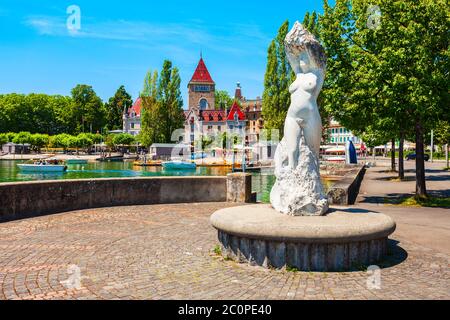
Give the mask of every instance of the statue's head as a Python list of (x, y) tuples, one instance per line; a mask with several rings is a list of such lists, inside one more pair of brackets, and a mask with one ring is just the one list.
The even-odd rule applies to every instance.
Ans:
[(326, 69), (327, 59), (324, 49), (317, 39), (300, 23), (297, 21), (291, 31), (287, 35), (285, 41), (285, 51), (292, 68), (297, 73), (301, 73), (318, 72), (324, 74)]

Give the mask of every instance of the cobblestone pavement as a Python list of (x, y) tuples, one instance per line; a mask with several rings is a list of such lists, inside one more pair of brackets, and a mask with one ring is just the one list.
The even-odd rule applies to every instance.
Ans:
[[(189, 204), (124, 207), (87, 210), (0, 224), (0, 299), (266, 299), (450, 299), (450, 281), (449, 256), (432, 249), (425, 248), (394, 235), (390, 245), (390, 255), (382, 265), (381, 278), (381, 290), (367, 288), (368, 273), (364, 271), (340, 273), (316, 273), (267, 270), (227, 261), (215, 256), (216, 232), (209, 224), (209, 217), (215, 210), (231, 205), (220, 203), (210, 204)], [(81, 282), (73, 288), (67, 280), (76, 278), (78, 267), (80, 271)]]

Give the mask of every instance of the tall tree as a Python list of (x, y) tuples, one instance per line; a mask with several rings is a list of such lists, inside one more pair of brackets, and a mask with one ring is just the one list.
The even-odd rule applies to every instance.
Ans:
[(77, 127), (76, 131), (79, 133), (84, 132), (94, 132), (99, 131), (106, 125), (106, 114), (102, 100), (97, 95), (91, 86), (78, 84), (71, 92), (73, 101), (72, 112), (77, 123)]
[(141, 131), (138, 138), (141, 144), (148, 147), (154, 143), (159, 141), (160, 124), (159, 119), (159, 111), (160, 105), (157, 99), (157, 94), (158, 72), (156, 71), (152, 72), (148, 71), (145, 77), (144, 82), (143, 90), (141, 93), (140, 98), (142, 99), (141, 124)]
[(159, 111), (161, 126), (162, 142), (166, 143), (171, 142), (172, 134), (174, 131), (183, 127), (184, 118), (183, 109), (183, 101), (181, 95), (180, 87), (181, 81), (178, 69), (172, 67), (172, 62), (165, 59), (158, 83), (158, 91), (157, 98), (160, 104)]
[(449, 106), (449, 66), (448, 33), (449, 28), (448, 9), (444, 0), (409, 0), (401, 1), (379, 0), (337, 0), (334, 7), (329, 6), (326, 0), (324, 6), (324, 14), (320, 19), (320, 35), (329, 56), (328, 78), (330, 76), (329, 86), (325, 88), (326, 104), (332, 114), (347, 127), (357, 133), (364, 133), (368, 124), (378, 131), (388, 129), (393, 138), (401, 136), (406, 137), (414, 130), (417, 156), (416, 165), (416, 195), (424, 198), (427, 194), (425, 177), (424, 154), (424, 133), (446, 112), (444, 106)]
[(284, 122), (290, 103), (289, 85), (293, 79), (291, 69), (287, 60), (284, 48), (284, 40), (289, 30), (289, 23), (287, 20), (280, 28), (276, 37), (271, 43), (268, 50), (267, 64), (264, 83), (263, 104), (263, 115), (265, 119), (265, 125), (266, 129), (278, 129), (282, 134), (284, 127)]
[(172, 142), (172, 135), (174, 131), (180, 129), (184, 128), (185, 117), (183, 107), (183, 100), (180, 89), (181, 81), (178, 68), (174, 67), (171, 72), (171, 77), (168, 88), (168, 103), (167, 107), (169, 114), (167, 126), (167, 134), (165, 138), (167, 142)]
[(114, 96), (110, 98), (108, 103), (105, 104), (107, 125), (108, 130), (115, 130), (122, 129), (123, 123), (123, 113), (127, 111), (131, 107), (133, 103), (131, 96), (125, 89), (123, 85), (119, 87)]

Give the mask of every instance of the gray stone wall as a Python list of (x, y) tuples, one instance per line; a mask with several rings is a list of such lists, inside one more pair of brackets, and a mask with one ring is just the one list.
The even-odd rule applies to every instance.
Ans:
[(354, 170), (353, 170), (342, 179), (332, 186), (328, 192), (330, 204), (335, 205), (354, 205), (357, 199), (360, 189), (361, 184), (364, 178), (366, 170), (366, 168), (363, 164), (362, 166), (356, 166)]
[(160, 177), (154, 178), (99, 179), (31, 182), (5, 183), (0, 185), (0, 221), (6, 221), (83, 209), (116, 206), (162, 204), (179, 203), (218, 202), (227, 202), (227, 177)]

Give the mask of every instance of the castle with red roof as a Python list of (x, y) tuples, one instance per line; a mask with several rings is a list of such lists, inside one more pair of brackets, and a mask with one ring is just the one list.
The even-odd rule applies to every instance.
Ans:
[[(201, 57), (193, 75), (188, 84), (188, 108), (185, 112), (185, 143), (192, 144), (198, 139), (198, 135), (208, 135), (225, 133), (226, 132), (246, 137), (247, 143), (258, 142), (260, 131), (263, 127), (262, 112), (262, 100), (258, 98), (254, 100), (247, 100), (243, 97), (240, 83), (237, 84), (233, 105), (229, 106), (216, 105), (216, 85), (202, 57)], [(124, 111), (123, 124), (123, 131), (135, 135), (139, 134), (141, 127), (141, 111), (142, 103), (141, 98), (138, 98), (130, 109)]]
[[(201, 57), (197, 67), (188, 85), (189, 101), (188, 109), (185, 113), (186, 120), (185, 127), (185, 142), (192, 145), (197, 139), (196, 135), (206, 135), (219, 134), (227, 132), (233, 134), (246, 137), (247, 143), (258, 141), (261, 127), (262, 128), (261, 108), (261, 104), (257, 104), (248, 103), (242, 95), (242, 89), (238, 82), (233, 105), (223, 107), (221, 103), (217, 105), (215, 99), (215, 83), (210, 74), (202, 57)], [(252, 126), (256, 121), (260, 121), (261, 126), (254, 126), (260, 128), (257, 132)], [(250, 114), (252, 119), (250, 122), (246, 114)], [(262, 101), (257, 99), (252, 101)]]

